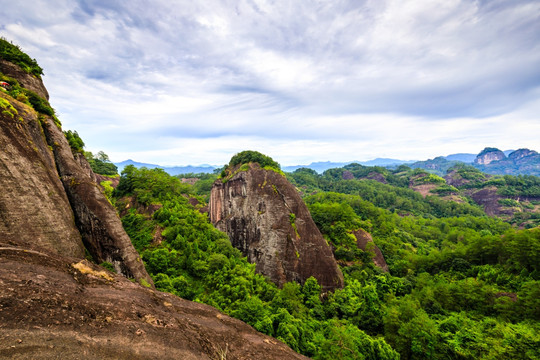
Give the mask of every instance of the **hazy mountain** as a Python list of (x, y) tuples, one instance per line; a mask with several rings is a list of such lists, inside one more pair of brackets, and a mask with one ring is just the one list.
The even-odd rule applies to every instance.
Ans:
[[(445, 156), (441, 156), (423, 161), (394, 159), (390, 158), (376, 158), (371, 160), (365, 161), (333, 162), (329, 161), (313, 162), (307, 165), (297, 165), (283, 166), (282, 170), (286, 172), (293, 172), (300, 168), (308, 168), (320, 173), (329, 169), (342, 167), (354, 163), (366, 166), (374, 166), (391, 167), (405, 164), (413, 168), (423, 168), (434, 172), (440, 175), (444, 175), (447, 169), (459, 162), (472, 164), (478, 156), (478, 154), (466, 153), (456, 153)], [(156, 164), (142, 163), (130, 159), (115, 164), (120, 173), (126, 165), (133, 165), (138, 168), (143, 167), (150, 168), (161, 168), (171, 175), (191, 173), (210, 173), (220, 167), (206, 164), (195, 166), (190, 165), (184, 166), (164, 166)], [(531, 174), (531, 168), (527, 166), (520, 167), (525, 172), (520, 172), (519, 167), (514, 166), (515, 164), (509, 162), (507, 163), (502, 163), (497, 166), (492, 166), (492, 173), (511, 174)], [(515, 150), (506, 150), (502, 152), (508, 157)], [(512, 167), (512, 169), (505, 168), (505, 164)], [(489, 172), (489, 169), (481, 169)], [(534, 168), (532, 173), (536, 174)]]
[(145, 167), (150, 169), (155, 168), (160, 168), (164, 170), (171, 175), (174, 175), (190, 173), (211, 173), (218, 167), (210, 165), (193, 166), (189, 165), (185, 166), (176, 166), (168, 167), (155, 164), (151, 164), (138, 162), (129, 159), (115, 164), (118, 167), (118, 171), (121, 172), (126, 165), (132, 165), (138, 168)]
[(466, 153), (459, 153), (455, 154), (452, 154), (444, 157), (446, 160), (451, 161), (458, 161), (466, 163), (472, 163), (476, 157), (477, 155), (478, 154)]
[(372, 160), (366, 161), (335, 162), (325, 161), (327, 162), (313, 162), (309, 165), (305, 165), (283, 166), (282, 169), (287, 172), (292, 172), (300, 168), (309, 168), (318, 172), (318, 173), (322, 173), (329, 169), (342, 167), (349, 164), (355, 163), (366, 166), (392, 166), (397, 165), (414, 163), (414, 160), (402, 160), (386, 158), (377, 158)]

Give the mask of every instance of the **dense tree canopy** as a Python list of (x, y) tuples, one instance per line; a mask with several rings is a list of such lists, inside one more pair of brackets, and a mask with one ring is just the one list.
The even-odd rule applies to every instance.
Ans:
[[(459, 204), (434, 196), (425, 198), (402, 185), (383, 184), (374, 180), (344, 179), (337, 171), (319, 175), (308, 169), (300, 169), (287, 176), (299, 187), (316, 192), (304, 198), (318, 227), (334, 249), (345, 277), (345, 288), (324, 295), (313, 277), (303, 284), (286, 283), (281, 290), (256, 273), (253, 268), (229, 242), (226, 235), (216, 230), (198, 210), (202, 197), (196, 196), (197, 188), (186, 184), (158, 169), (149, 170), (126, 167), (116, 193), (119, 210), (125, 209), (126, 197), (134, 198), (140, 205), (160, 207), (150, 217), (131, 208), (121, 219), (159, 289), (193, 300), (204, 302), (248, 323), (258, 330), (285, 342), (295, 350), (315, 359), (488, 359), (509, 358), (534, 359), (540, 357), (540, 325), (539, 321), (540, 271), (537, 259), (540, 255), (540, 229), (518, 230), (500, 219), (487, 217), (480, 208), (466, 203)], [(369, 255), (356, 247), (352, 231), (360, 228), (370, 232), (389, 266), (391, 272), (385, 273), (374, 266)], [(350, 166), (348, 171), (361, 171), (368, 176), (374, 172)], [(430, 176), (402, 168), (401, 172), (416, 176)], [(161, 231), (161, 240), (156, 242), (156, 231)]]

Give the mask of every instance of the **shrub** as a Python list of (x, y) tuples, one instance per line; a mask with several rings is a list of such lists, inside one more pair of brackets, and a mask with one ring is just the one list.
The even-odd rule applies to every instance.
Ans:
[(20, 47), (11, 43), (2, 37), (0, 40), (0, 58), (11, 62), (19, 66), (26, 72), (33, 75), (38, 76), (43, 75), (43, 69), (37, 64), (36, 60), (31, 58), (20, 49)]
[(258, 163), (262, 168), (269, 167), (277, 170), (281, 170), (279, 163), (276, 162), (271, 158), (259, 152), (255, 151), (248, 150), (238, 153), (232, 157), (229, 163), (229, 166), (232, 167), (239, 164), (245, 164), (253, 162), (254, 163)]
[(83, 141), (80, 137), (77, 131), (74, 131), (68, 130), (63, 132), (71, 148), (73, 153), (83, 153), (85, 145)]

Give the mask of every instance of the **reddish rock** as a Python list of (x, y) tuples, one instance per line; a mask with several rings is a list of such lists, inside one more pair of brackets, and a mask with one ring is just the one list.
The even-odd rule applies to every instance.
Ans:
[(381, 173), (375, 172), (370, 172), (366, 178), (368, 179), (377, 181), (381, 183), (386, 184), (388, 183), (385, 177)]
[(209, 205), (211, 222), (219, 229), (227, 233), (235, 247), (242, 251), (249, 261), (256, 264), (256, 270), (280, 286), (289, 281), (295, 281), (302, 283), (311, 276), (315, 277), (325, 291), (343, 287), (343, 276), (328, 245), (313, 221), (307, 208), (292, 184), (287, 181), (285, 177), (274, 171), (261, 169), (259, 165), (251, 163), (248, 171), (240, 171), (224, 183), (220, 178), (213, 185)]
[(101, 268), (86, 261), (23, 249), (0, 243), (0, 334), (0, 359), (39, 359), (170, 359), (203, 360), (224, 359), (299, 360), (307, 358), (294, 352), (283, 343), (260, 333), (241, 321), (228, 317), (210, 306), (181, 299), (173, 295), (145, 288), (122, 277), (105, 271)]
[[(64, 134), (51, 118), (42, 114), (38, 115), (32, 108), (13, 99), (7, 94), (1, 93), (0, 96), (8, 101), (19, 113), (15, 116), (1, 112), (0, 117), (3, 167), (0, 171), (0, 185), (4, 190), (0, 196), (1, 217), (0, 226), (4, 241), (29, 248), (37, 247), (50, 250), (63, 255), (83, 257), (85, 248), (99, 264), (106, 261), (113, 264), (118, 271), (126, 276), (152, 284), (152, 280), (147, 273), (141, 260), (124, 230), (117, 214), (96, 183), (96, 178), (82, 155), (74, 156)], [(27, 74), (16, 65), (1, 60), (0, 65), (3, 72), (15, 78), (21, 85), (43, 97), (49, 97), (40, 78)]]
[(354, 175), (349, 171), (347, 170), (345, 170), (342, 175), (342, 179), (346, 180), (350, 180), (355, 179)]
[(14, 118), (0, 111), (0, 188), (0, 240), (30, 249), (43, 248), (65, 256), (84, 257), (84, 248), (79, 231), (75, 225), (73, 212), (56, 168), (52, 152), (47, 145), (37, 113), (27, 106), (0, 92), (0, 98), (8, 100), (18, 113)]
[(389, 270), (388, 266), (380, 249), (376, 246), (370, 233), (369, 233), (362, 229), (355, 230), (353, 233), (357, 240), (357, 247), (362, 250), (371, 252), (373, 255), (373, 263), (385, 272), (388, 272)]
[(445, 176), (444, 177), (445, 180), (448, 185), (453, 186), (458, 188), (471, 182), (471, 181), (462, 177), (456, 170), (452, 170)]
[(182, 178), (180, 179), (182, 183), (186, 183), (192, 185), (193, 185), (201, 179), (198, 178)]
[(485, 211), (487, 215), (492, 216), (504, 215), (505, 214), (511, 215), (513, 213), (508, 211), (503, 210), (501, 205), (500, 205), (498, 200), (502, 198), (497, 194), (497, 188), (494, 186), (490, 186), (477, 191), (474, 191), (470, 193), (471, 198), (478, 204), (484, 207), (484, 211)]
[(10, 77), (15, 78), (19, 82), (20, 86), (34, 92), (41, 97), (49, 101), (49, 95), (40, 77), (34, 76), (36, 75), (29, 74), (24, 71), (17, 65), (0, 58), (0, 72)]
[(126, 233), (116, 212), (92, 177), (88, 175), (88, 170), (81, 167), (80, 160), (75, 160), (70, 147), (61, 129), (57, 127), (52, 118), (46, 117), (43, 129), (48, 143), (52, 147), (56, 165), (74, 214), (77, 227), (82, 236), (83, 243), (97, 263), (106, 262), (113, 264), (117, 271), (127, 277), (153, 284), (152, 280), (146, 271), (140, 258), (133, 246), (129, 237)]

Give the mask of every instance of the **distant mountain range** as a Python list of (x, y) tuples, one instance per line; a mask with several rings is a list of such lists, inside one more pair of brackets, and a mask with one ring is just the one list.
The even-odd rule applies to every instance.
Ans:
[[(303, 165), (283, 166), (282, 170), (286, 172), (292, 172), (300, 168), (309, 168), (321, 173), (329, 169), (342, 167), (352, 163), (356, 163), (367, 166), (397, 166), (403, 164), (411, 164), (415, 162), (415, 160), (402, 160), (386, 158), (378, 158), (373, 160), (365, 161), (333, 162), (328, 161), (324, 162), (314, 162), (308, 165)], [(118, 168), (119, 174), (125, 166), (132, 165), (138, 168), (145, 167), (150, 169), (155, 168), (161, 168), (171, 175), (175, 175), (193, 173), (211, 173), (220, 166), (207, 165), (193, 166), (173, 166), (169, 167), (156, 164), (142, 163), (130, 159), (118, 163), (114, 163)]]
[(118, 168), (119, 174), (127, 165), (132, 165), (138, 168), (145, 167), (151, 169), (156, 168), (160, 168), (164, 170), (171, 175), (175, 175), (191, 173), (211, 173), (218, 167), (210, 165), (190, 166), (192, 165), (184, 166), (174, 166), (168, 167), (155, 164), (152, 164), (137, 162), (130, 159), (115, 164)]
[[(389, 158), (378, 158), (367, 161), (332, 162), (313, 162), (307, 165), (282, 166), (282, 170), (286, 172), (293, 172), (300, 168), (309, 168), (320, 173), (332, 168), (339, 168), (354, 163), (366, 166), (396, 167), (404, 164), (413, 168), (422, 168), (443, 176), (449, 168), (459, 163), (463, 163), (472, 165), (487, 173), (493, 174), (532, 175), (540, 176), (540, 155), (536, 151), (527, 149), (509, 150), (502, 151), (495, 148), (486, 148), (478, 154), (466, 153), (459, 153), (442, 156), (423, 161), (393, 159)], [(161, 168), (171, 175), (194, 173), (212, 173), (220, 166), (206, 165), (196, 166), (172, 166), (168, 167), (155, 164), (142, 163), (131, 160), (115, 163), (120, 173), (126, 165), (133, 165), (138, 168), (142, 167), (153, 168)]]
[(439, 175), (444, 176), (449, 168), (460, 163), (465, 163), (473, 166), (486, 173), (496, 175), (529, 175), (540, 176), (540, 154), (534, 150), (524, 149), (502, 151), (496, 148), (487, 147), (477, 155), (471, 154), (455, 154), (444, 157), (438, 157), (424, 161), (419, 161), (409, 165), (411, 168), (422, 168)]

